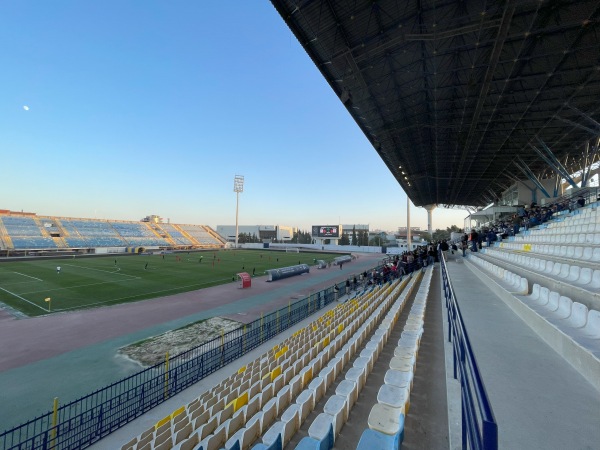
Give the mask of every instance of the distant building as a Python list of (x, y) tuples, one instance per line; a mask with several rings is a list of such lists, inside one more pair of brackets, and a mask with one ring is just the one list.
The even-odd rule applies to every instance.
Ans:
[(142, 222), (157, 223), (163, 223), (163, 218), (157, 215), (149, 215), (142, 219), (141, 220)]
[[(276, 240), (280, 242), (286, 242), (291, 241), (297, 228), (289, 226), (279, 225), (240, 225), (238, 228), (238, 234), (248, 234), (251, 236), (255, 236), (262, 242), (267, 241), (267, 242)], [(236, 225), (217, 225), (216, 229), (217, 233), (229, 242), (235, 242), (235, 237)]]
[(342, 232), (343, 234), (348, 236), (350, 244), (353, 245), (357, 245), (352, 240), (353, 233), (355, 232), (357, 235), (359, 231), (365, 231), (369, 234), (369, 225), (367, 224), (342, 224), (341, 226)]

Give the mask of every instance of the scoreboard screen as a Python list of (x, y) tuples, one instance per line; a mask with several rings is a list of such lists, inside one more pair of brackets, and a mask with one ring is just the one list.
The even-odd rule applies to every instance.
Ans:
[(312, 226), (312, 235), (319, 237), (331, 237), (335, 238), (340, 237), (339, 226), (317, 225), (319, 226)]

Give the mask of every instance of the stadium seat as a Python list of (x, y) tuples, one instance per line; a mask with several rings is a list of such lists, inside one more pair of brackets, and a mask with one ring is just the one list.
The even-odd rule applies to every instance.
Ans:
[(271, 398), (265, 405), (262, 409), (258, 414), (261, 424), (261, 431), (265, 432), (275, 419), (277, 415), (276, 404), (276, 399)]
[(404, 429), (402, 425), (402, 429), (399, 433), (392, 435), (385, 434), (371, 429), (366, 429), (362, 434), (358, 444), (356, 450), (397, 450), (401, 448), (404, 436)]
[(278, 434), (276, 440), (269, 445), (268, 445), (264, 443), (260, 443), (256, 445), (251, 449), (256, 450), (283, 450), (282, 439), (281, 434)]
[(388, 384), (383, 384), (378, 391), (377, 399), (378, 403), (390, 406), (401, 410), (404, 415), (408, 412), (409, 400), (409, 396), (408, 389)]
[(313, 390), (315, 403), (318, 403), (325, 393), (325, 380), (320, 375), (312, 379), (307, 389)]
[(201, 443), (202, 450), (218, 450), (222, 448), (225, 444), (226, 440), (226, 429), (227, 427), (225, 423), (216, 429), (214, 433), (209, 436), (204, 440)]
[[(394, 356), (389, 363), (389, 368), (393, 370), (400, 371), (410, 372), (414, 370), (414, 363), (412, 359), (402, 357), (398, 356)], [(400, 346), (396, 348), (403, 349)], [(416, 343), (415, 345), (415, 352), (416, 350)]]
[(300, 416), (301, 413), (299, 405), (293, 404), (281, 415), (281, 420), (272, 425), (263, 436), (262, 440), (265, 445), (270, 446), (280, 438), (282, 445), (284, 448), (299, 428), (301, 423)]
[(391, 370), (386, 371), (384, 378), (384, 383), (394, 386), (402, 388), (406, 387), (410, 391), (412, 385), (413, 379), (413, 371), (400, 371), (389, 369)]
[(340, 382), (336, 388), (335, 393), (338, 396), (346, 398), (346, 411), (345, 415), (346, 419), (349, 417), (351, 408), (353, 407), (358, 397), (358, 388), (356, 383), (351, 380), (345, 379)]
[(399, 433), (403, 430), (404, 424), (404, 415), (402, 409), (392, 407), (388, 405), (377, 403), (372, 408), (368, 418), (368, 424), (370, 429), (389, 435), (394, 435)]
[(570, 316), (565, 319), (564, 320), (565, 325), (574, 328), (583, 328), (587, 321), (588, 311), (588, 307), (578, 302), (573, 302)]
[[(334, 436), (338, 436), (344, 424), (347, 420), (346, 411), (347, 413), (347, 403), (346, 398), (338, 395), (332, 395), (328, 400), (324, 406), (324, 414), (330, 416), (334, 431)], [(314, 420), (319, 420), (320, 415)]]
[(289, 386), (285, 386), (278, 392), (276, 397), (277, 405), (277, 409), (278, 415), (282, 413), (289, 405), (291, 401), (291, 392)]
[(359, 394), (365, 384), (366, 380), (366, 369), (357, 367), (352, 367), (346, 372), (345, 377), (346, 380), (350, 380), (356, 383)]

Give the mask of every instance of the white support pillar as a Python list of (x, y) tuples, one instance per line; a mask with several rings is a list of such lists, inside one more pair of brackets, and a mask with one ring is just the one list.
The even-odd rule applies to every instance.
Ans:
[(411, 242), (412, 242), (411, 236), (410, 215), (410, 200), (407, 195), (407, 245), (409, 252), (410, 250), (411, 252), (412, 248)]
[(431, 236), (433, 234), (432, 215), (433, 210), (438, 206), (435, 204), (430, 204), (423, 207), (426, 209), (428, 216), (428, 232)]

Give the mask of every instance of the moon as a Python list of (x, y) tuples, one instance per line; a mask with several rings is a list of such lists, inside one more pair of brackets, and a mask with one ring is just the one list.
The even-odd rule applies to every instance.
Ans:
[(23, 108), (25, 111), (29, 111), (30, 108), (28, 107), (30, 106), (24, 105)]

